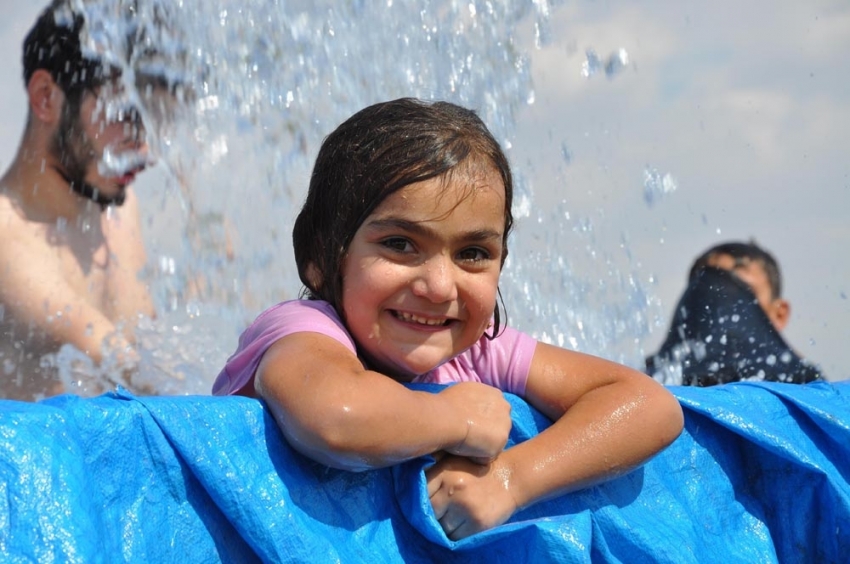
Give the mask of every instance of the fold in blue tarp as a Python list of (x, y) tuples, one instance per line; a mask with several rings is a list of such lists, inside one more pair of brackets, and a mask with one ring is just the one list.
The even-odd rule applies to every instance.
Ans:
[[(445, 538), (430, 510), (422, 469), (430, 462), (427, 457), (389, 469), (354, 474), (327, 468), (296, 453), (286, 443), (262, 402), (238, 397), (134, 397), (120, 392), (90, 399), (64, 396), (34, 404), (0, 401), (0, 554), (3, 562), (437, 562), (666, 562), (678, 564), (692, 562), (848, 562), (850, 551), (850, 384), (821, 382), (807, 385), (741, 383), (712, 388), (672, 388), (685, 409), (686, 430), (671, 446), (641, 468), (621, 478), (540, 504), (516, 514), (510, 523), (456, 543)], [(549, 423), (520, 399), (509, 395), (514, 410), (513, 443), (532, 436)]]

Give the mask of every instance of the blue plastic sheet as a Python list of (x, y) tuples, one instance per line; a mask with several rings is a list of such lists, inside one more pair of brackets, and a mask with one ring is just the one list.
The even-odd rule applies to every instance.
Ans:
[[(678, 564), (692, 562), (848, 562), (850, 547), (850, 384), (820, 382), (807, 385), (741, 383), (711, 388), (672, 388), (685, 409), (686, 427), (680, 439), (641, 468), (621, 478), (543, 503), (516, 514), (510, 523), (459, 542), (448, 541), (430, 511), (422, 469), (430, 462), (427, 457), (392, 468), (360, 473), (333, 470), (304, 458), (288, 446), (261, 401), (237, 397), (133, 397), (120, 392), (90, 399), (64, 396), (34, 404), (0, 401), (0, 554), (3, 562), (491, 562), (666, 562)], [(508, 396), (513, 405), (514, 443), (532, 436), (549, 423), (517, 397)]]

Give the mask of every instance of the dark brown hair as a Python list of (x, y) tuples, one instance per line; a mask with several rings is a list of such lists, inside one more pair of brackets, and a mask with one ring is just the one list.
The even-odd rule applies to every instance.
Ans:
[(23, 45), (23, 75), (26, 86), (36, 70), (43, 69), (49, 72), (56, 83), (67, 96), (78, 97), (86, 90), (93, 90), (107, 81), (115, 70), (105, 66), (101, 61), (84, 56), (81, 48), (80, 35), (85, 23), (84, 16), (70, 8), (68, 0), (55, 0), (41, 14), (25, 38)]

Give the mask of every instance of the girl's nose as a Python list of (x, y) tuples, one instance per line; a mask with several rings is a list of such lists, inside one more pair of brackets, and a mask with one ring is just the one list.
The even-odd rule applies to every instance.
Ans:
[(412, 285), (412, 290), (415, 295), (426, 298), (433, 303), (440, 303), (457, 299), (457, 287), (453, 262), (441, 255), (425, 262), (418, 267), (418, 271)]

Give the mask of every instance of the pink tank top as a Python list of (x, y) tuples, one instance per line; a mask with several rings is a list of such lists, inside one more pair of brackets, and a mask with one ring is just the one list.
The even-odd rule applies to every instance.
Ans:
[[(253, 396), (253, 379), (261, 359), (271, 345), (285, 336), (300, 332), (314, 332), (326, 335), (338, 341), (356, 355), (355, 344), (336, 312), (328, 302), (317, 300), (291, 300), (273, 306), (262, 313), (240, 336), (238, 347), (216, 379), (212, 391), (214, 395), (236, 394)], [(483, 337), (471, 347), (452, 359), (428, 372), (417, 377), (413, 382), (446, 384), (456, 382), (477, 381), (520, 396), (524, 395), (531, 361), (537, 341), (528, 335), (507, 326), (493, 341)]]

